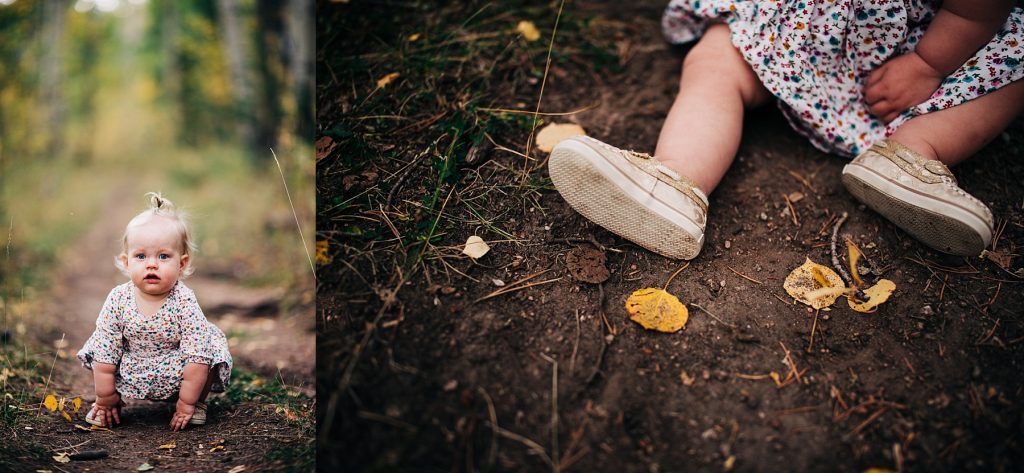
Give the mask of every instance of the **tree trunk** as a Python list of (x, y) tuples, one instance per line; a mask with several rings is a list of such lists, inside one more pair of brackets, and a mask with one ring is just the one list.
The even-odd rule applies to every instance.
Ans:
[(314, 79), (314, 59), (315, 29), (312, 21), (315, 7), (312, 0), (292, 0), (288, 3), (287, 20), (288, 43), (291, 47), (291, 52), (289, 64), (289, 88), (295, 103), (293, 131), (300, 141), (312, 142), (314, 117), (313, 100), (315, 84)]
[(63, 140), (65, 113), (64, 97), (62, 91), (63, 83), (65, 22), (68, 4), (65, 0), (45, 0), (43, 11), (43, 24), (41, 30), (41, 46), (42, 52), (40, 85), (44, 117), (44, 129), (47, 139), (45, 150), (47, 157), (54, 157), (63, 147)]
[(249, 58), (249, 52), (253, 50), (242, 27), (241, 14), (237, 0), (218, 0), (217, 4), (223, 52), (229, 68), (230, 77), (229, 81), (234, 99), (235, 118), (239, 136), (243, 143), (254, 153), (258, 151), (259, 146), (256, 139), (255, 117), (253, 111), (253, 100), (254, 94), (251, 82), (251, 73), (252, 69)]

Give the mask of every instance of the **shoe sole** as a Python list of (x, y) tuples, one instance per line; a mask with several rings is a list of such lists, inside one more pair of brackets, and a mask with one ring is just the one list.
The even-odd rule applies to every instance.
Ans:
[(888, 179), (867, 167), (850, 163), (843, 168), (842, 181), (847, 190), (863, 203), (888, 219), (915, 238), (933, 249), (946, 253), (965, 256), (978, 256), (991, 238), (991, 231), (981, 218), (956, 204), (914, 191)]
[[(698, 255), (703, 243), (703, 231), (685, 215), (658, 200), (606, 157), (581, 141), (569, 140), (561, 143), (553, 150), (549, 160), (549, 174), (555, 187), (573, 209), (596, 224), (651, 251), (670, 258), (691, 259)], [(672, 215), (679, 223), (663, 215)], [(648, 202), (651, 206), (642, 204), (640, 200)], [(623, 158), (622, 163), (632, 166)], [(652, 210), (650, 206), (656, 207), (658, 211)], [(682, 225), (693, 227), (689, 230)]]

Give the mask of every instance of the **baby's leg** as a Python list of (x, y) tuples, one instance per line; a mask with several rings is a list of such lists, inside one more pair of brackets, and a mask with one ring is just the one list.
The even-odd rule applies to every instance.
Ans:
[(906, 122), (890, 138), (931, 159), (937, 159), (947, 165), (954, 165), (970, 157), (1004, 130), (1017, 115), (1024, 111), (1024, 79), (1005, 86), (996, 91), (955, 107), (918, 116)]
[(740, 142), (744, 110), (765, 103), (772, 97), (731, 42), (729, 28), (723, 24), (716, 24), (709, 27), (703, 36), (687, 55), (684, 61), (679, 92), (661, 130), (655, 155), (666, 166), (692, 179), (707, 195), (718, 185), (734, 158)]

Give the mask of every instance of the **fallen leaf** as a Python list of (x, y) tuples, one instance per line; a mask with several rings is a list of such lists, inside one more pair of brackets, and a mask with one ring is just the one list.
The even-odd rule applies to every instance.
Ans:
[(791, 297), (814, 308), (819, 309), (831, 306), (839, 296), (846, 292), (845, 284), (840, 277), (832, 269), (816, 263), (806, 257), (805, 263), (792, 271), (785, 279), (783, 287)]
[(110, 431), (110, 429), (105, 427), (95, 425), (91, 425), (89, 430), (92, 431)]
[(57, 400), (55, 396), (51, 394), (46, 396), (43, 403), (45, 407), (52, 411), (56, 410), (58, 405)]
[(586, 135), (585, 131), (580, 125), (569, 123), (563, 124), (551, 123), (541, 129), (536, 136), (536, 145), (538, 150), (545, 152), (551, 152), (554, 146), (563, 140), (573, 136)]
[(885, 302), (895, 290), (895, 283), (887, 279), (881, 279), (873, 286), (863, 291), (869, 300), (861, 302), (859, 301), (855, 302), (855, 298), (851, 295), (848, 299), (848, 303), (852, 309), (859, 312), (868, 313), (874, 312), (877, 306)]
[(74, 411), (76, 414), (79, 410), (81, 406), (82, 402), (80, 398), (81, 397), (77, 397), (72, 400), (72, 404), (74, 407)]
[(170, 442), (172, 443), (164, 444), (159, 446), (158, 449), (162, 449), (171, 450), (176, 448), (176, 443), (174, 442)]
[(533, 22), (525, 20), (518, 22), (516, 30), (528, 41), (532, 42), (537, 40), (540, 38), (540, 34)]
[(144, 463), (137, 467), (136, 471), (149, 471), (154, 469), (154, 467), (148, 463)]
[(566, 264), (568, 271), (573, 278), (580, 281), (593, 284), (599, 284), (607, 280), (610, 276), (610, 272), (606, 265), (607, 258), (604, 252), (597, 249), (578, 247), (569, 251), (566, 256)]
[(337, 145), (330, 136), (323, 136), (315, 142), (315, 161), (319, 161), (328, 156), (334, 150)]
[(91, 429), (86, 427), (79, 424), (74, 424), (74, 428), (76, 428), (76, 429), (88, 432), (92, 430)]
[(63, 452), (59, 454), (52, 456), (53, 460), (54, 460), (60, 463), (67, 463), (71, 461), (69, 454), (67, 452)]
[(796, 203), (803, 199), (804, 198), (804, 194), (798, 191), (795, 191), (790, 193), (787, 197), (791, 203)]
[(772, 370), (769, 374), (771, 378), (775, 383), (777, 386), (781, 387), (782, 383), (781, 382), (781, 377), (779, 373)]
[(410, 42), (414, 42), (418, 40), (421, 36), (421, 34), (419, 33), (413, 33), (408, 37), (408, 41)]
[(468, 238), (462, 251), (462, 253), (474, 259), (477, 259), (483, 256), (489, 252), (490, 248), (484, 240), (480, 236), (473, 235)]
[(492, 278), (492, 282), (495, 286), (500, 287), (502, 287), (506, 285), (506, 284), (503, 280), (495, 278)]
[(240, 473), (246, 470), (246, 466), (244, 465), (239, 465), (229, 470), (228, 473)]
[(58, 410), (63, 411), (64, 411), (65, 404), (66, 402), (66, 398), (62, 397), (61, 397), (58, 404)]
[(378, 89), (384, 88), (401, 75), (397, 72), (393, 72), (383, 76), (377, 80), (376, 85)]
[(688, 319), (688, 311), (684, 304), (675, 296), (661, 289), (655, 288), (645, 288), (633, 292), (625, 303), (625, 308), (630, 315), (630, 319), (638, 323), (645, 328), (671, 333), (676, 332), (684, 327)]
[(69, 422), (73, 422), (72, 419), (68, 413), (64, 411), (61, 411), (61, 414), (63, 418)]
[(881, 468), (870, 468), (866, 470), (865, 469), (863, 473), (897, 473), (892, 470)]
[(848, 238), (846, 239), (851, 276), (856, 287), (863, 287), (864, 283), (860, 276), (857, 264), (862, 255), (862, 253), (856, 245)]
[(224, 450), (224, 446), (222, 445), (217, 445), (209, 449), (210, 452), (215, 452)]
[(329, 244), (328, 240), (317, 240), (316, 245), (315, 258), (317, 265), (324, 265), (328, 264), (332, 261), (332, 257), (328, 253), (329, 248)]
[(38, 469), (34, 471), (36, 472), (34, 473), (53, 473), (53, 471), (52, 470), (48, 470)]

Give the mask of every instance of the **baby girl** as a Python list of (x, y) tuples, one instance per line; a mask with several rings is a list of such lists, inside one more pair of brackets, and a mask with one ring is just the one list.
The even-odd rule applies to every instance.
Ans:
[(179, 280), (192, 273), (191, 257), (194, 247), (185, 217), (176, 210), (172, 202), (157, 193), (149, 193), (150, 208), (134, 217), (127, 225), (122, 242), (122, 252), (115, 260), (115, 264), (131, 281), (112, 288), (99, 314), (94, 332), (77, 355), (85, 367), (93, 371), (96, 400), (85, 420), (91, 424), (108, 427), (121, 421), (122, 397), (176, 402), (176, 410), (170, 422), (171, 429), (177, 431), (189, 424), (200, 425), (207, 423), (205, 398), (209, 392), (223, 392), (229, 381), (232, 363), (226, 338), (222, 331), (206, 319), (193, 292)]

